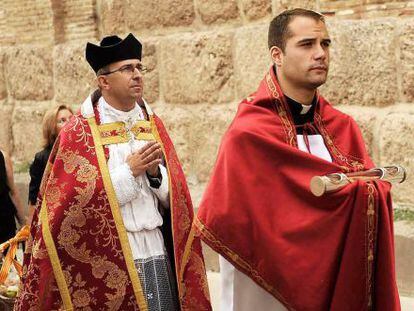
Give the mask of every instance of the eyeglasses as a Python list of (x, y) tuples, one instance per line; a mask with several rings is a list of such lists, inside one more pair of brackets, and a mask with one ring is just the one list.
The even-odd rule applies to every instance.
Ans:
[(146, 67), (140, 63), (139, 63), (135, 65), (131, 64), (128, 64), (121, 67), (112, 71), (104, 72), (100, 74), (103, 75), (108, 75), (119, 71), (120, 72), (124, 74), (133, 75), (136, 68), (143, 76), (147, 71), (147, 67)]

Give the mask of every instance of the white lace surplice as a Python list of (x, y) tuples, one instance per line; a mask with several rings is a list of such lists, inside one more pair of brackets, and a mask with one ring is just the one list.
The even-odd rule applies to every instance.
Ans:
[[(161, 215), (158, 209), (158, 200), (164, 208), (169, 208), (169, 198), (168, 175), (166, 169), (163, 165), (159, 165), (162, 176), (162, 181), (161, 186), (157, 189), (151, 187), (145, 173), (135, 178), (126, 162), (127, 157), (133, 152), (137, 151), (147, 144), (147, 141), (137, 140), (133, 137), (129, 142), (109, 145), (109, 156), (108, 165), (111, 179), (119, 204), (124, 224), (126, 229), (134, 260), (139, 258), (141, 259), (166, 254), (163, 237), (159, 228), (163, 223)], [(102, 96), (98, 103), (98, 109), (102, 124), (116, 122), (120, 121), (125, 123), (127, 128), (131, 128), (136, 121), (145, 119), (141, 109), (138, 104), (130, 111), (126, 112), (117, 110), (108, 104)]]

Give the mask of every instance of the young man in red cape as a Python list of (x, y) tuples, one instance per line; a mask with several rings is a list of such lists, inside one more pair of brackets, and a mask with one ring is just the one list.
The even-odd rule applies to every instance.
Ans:
[(223, 138), (216, 163), (194, 223), (199, 236), (220, 255), (220, 265), (222, 277), (222, 310), (298, 310), (302, 311), (341, 310), (399, 310), (400, 306), (395, 277), (392, 214), (390, 185), (384, 182), (356, 182), (337, 192), (315, 197), (309, 190), (310, 181), (313, 176), (341, 172), (352, 172), (370, 169), (373, 164), (367, 153), (360, 131), (352, 118), (335, 109), (318, 93), (317, 88), (326, 82), (329, 65), (329, 52), (330, 40), (323, 16), (315, 12), (302, 9), (284, 11), (271, 22), (269, 32), (269, 47), (273, 65), (260, 84), (258, 90), (240, 103), (236, 116)]
[(87, 43), (86, 58), (97, 75), (99, 90), (86, 99), (80, 110), (62, 130), (50, 156), (33, 219), (24, 265), (21, 290), (15, 306), (16, 310), (161, 310), (169, 311), (182, 310), (211, 310), (200, 240), (191, 234), (193, 208), (183, 172), (171, 141), (161, 121), (142, 98), (144, 67), (141, 62), (141, 43), (130, 33), (125, 39), (114, 36), (106, 37), (97, 45)]

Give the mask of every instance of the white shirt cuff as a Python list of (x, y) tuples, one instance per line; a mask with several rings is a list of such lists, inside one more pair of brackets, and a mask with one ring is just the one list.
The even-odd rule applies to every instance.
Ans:
[(166, 169), (163, 165), (159, 165), (160, 173), (161, 171), (162, 179), (161, 184), (159, 188), (154, 188), (150, 187), (150, 184), (148, 179), (146, 179), (146, 181), (148, 185), (151, 190), (156, 196), (164, 208), (169, 208), (169, 180), (168, 173)]
[(110, 174), (113, 185), (119, 204), (123, 205), (133, 200), (138, 197), (139, 193), (142, 188), (141, 179), (137, 180), (135, 179), (129, 166), (126, 162), (111, 171)]

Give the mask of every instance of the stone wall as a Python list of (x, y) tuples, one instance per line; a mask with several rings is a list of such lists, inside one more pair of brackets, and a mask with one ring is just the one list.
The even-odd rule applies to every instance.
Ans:
[[(84, 48), (87, 41), (97, 42), (103, 35), (115, 33), (122, 35), (132, 32), (144, 42), (144, 62), (150, 69), (145, 78), (145, 96), (167, 125), (185, 169), (194, 199), (197, 205), (213, 164), (221, 137), (234, 115), (238, 101), (255, 90), (270, 64), (266, 41), (269, 21), (281, 10), (299, 5), (325, 12), (331, 36), (333, 40), (331, 70), (328, 82), (320, 91), (340, 109), (353, 116), (360, 125), (372, 157), (378, 165), (397, 163), (407, 166), (410, 175), (414, 175), (414, 1), (351, 1), (223, 0), (145, 0), (139, 1), (117, 0), (38, 0), (3, 0), (0, 12), (0, 145), (12, 153), (16, 162), (29, 162), (41, 145), (41, 119), (45, 110), (55, 104), (64, 103), (77, 107), (95, 86), (94, 77), (84, 58)], [(414, 207), (413, 178), (409, 178), (406, 183), (394, 188), (394, 197), (399, 206)]]

